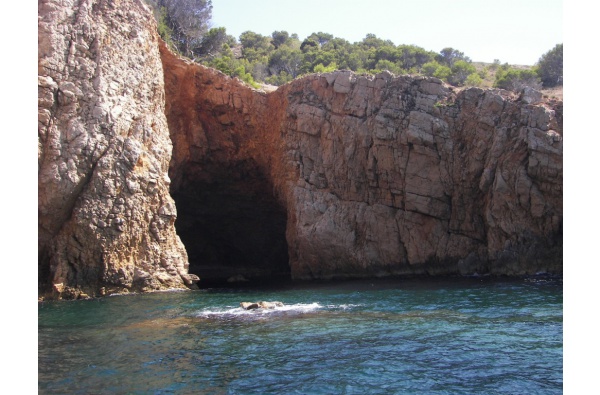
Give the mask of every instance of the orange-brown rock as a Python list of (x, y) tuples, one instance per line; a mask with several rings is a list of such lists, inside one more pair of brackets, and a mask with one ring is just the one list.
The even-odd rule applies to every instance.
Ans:
[(285, 116), (285, 105), (278, 96), (250, 89), (237, 80), (228, 77), (218, 71), (176, 57), (162, 44), (161, 52), (165, 74), (166, 112), (174, 148), (169, 173), (172, 180), (171, 193), (177, 204), (179, 215), (176, 227), (189, 254), (192, 273), (200, 273), (204, 285), (214, 280), (234, 282), (235, 279), (278, 278), (289, 278), (286, 233), (286, 216), (284, 187), (288, 174), (283, 161), (283, 143), (279, 129), (273, 125), (281, 125)]
[[(272, 257), (289, 261), (292, 279), (376, 276), (399, 274), (469, 274), (478, 273), (511, 274), (562, 272), (562, 103), (531, 104), (534, 99), (514, 96), (505, 91), (473, 88), (458, 92), (434, 78), (390, 75), (360, 76), (348, 71), (303, 77), (269, 94), (251, 89), (217, 71), (177, 59), (162, 46), (168, 118), (174, 150), (170, 171), (173, 182), (172, 191), (180, 209), (187, 205), (204, 206), (210, 199), (180, 202), (187, 191), (209, 190), (221, 195), (227, 211), (233, 217), (251, 216), (254, 220), (238, 234), (230, 230), (224, 244), (232, 248), (236, 238), (246, 239), (268, 220), (262, 211), (253, 212), (254, 206), (231, 208), (231, 196), (246, 197), (258, 194), (287, 213), (286, 238), (288, 256)], [(253, 275), (260, 264), (244, 262), (244, 247), (229, 270), (215, 261), (214, 273)], [(224, 215), (217, 217), (202, 236), (213, 245), (219, 242), (210, 236)], [(200, 237), (190, 238), (177, 226), (190, 254)], [(276, 236), (282, 227), (261, 235), (263, 241)], [(257, 254), (269, 252), (268, 245), (255, 250)], [(200, 263), (196, 270), (211, 272)], [(218, 212), (218, 202), (208, 202)], [(195, 258), (206, 259), (201, 250)], [(226, 193), (218, 184), (228, 184)]]

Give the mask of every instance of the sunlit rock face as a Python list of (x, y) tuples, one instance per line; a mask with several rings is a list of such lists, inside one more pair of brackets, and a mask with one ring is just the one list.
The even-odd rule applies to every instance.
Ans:
[(518, 274), (562, 271), (562, 103), (531, 104), (504, 91), (472, 88), (456, 93), (452, 88), (433, 78), (403, 76), (395, 77), (387, 73), (366, 77), (346, 71), (308, 77), (285, 86), (279, 93), (287, 100), (286, 117), (280, 128), (285, 146), (285, 161), (295, 180), (286, 184), (290, 262), (294, 278), (348, 277), (419, 273), (436, 274)]
[(39, 255), (38, 266), (40, 294), (49, 297), (75, 298), (121, 292), (185, 288), (196, 279), (189, 276), (187, 254), (175, 231), (176, 206), (169, 194), (168, 167), (172, 149), (164, 109), (163, 73), (154, 18), (141, 1), (127, 0), (116, 1), (100, 0), (67, 1), (39, 0), (38, 5), (38, 69), (39, 74), (38, 183)]
[(38, 266), (40, 295), (73, 298), (124, 292), (193, 287), (200, 276), (203, 284), (281, 279), (316, 279), (421, 274), (523, 274), (562, 271), (562, 102), (549, 102), (530, 89), (517, 96), (501, 90), (465, 89), (460, 91), (434, 78), (392, 75), (386, 72), (370, 77), (343, 71), (305, 76), (269, 93), (248, 88), (241, 81), (175, 56), (159, 39), (151, 13), (140, 0), (88, 0), (78, 1), (39, 0), (38, 4), (39, 26)]

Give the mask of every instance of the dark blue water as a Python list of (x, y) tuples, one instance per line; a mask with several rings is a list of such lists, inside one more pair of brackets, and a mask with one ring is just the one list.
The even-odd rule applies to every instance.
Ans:
[[(96, 300), (40, 303), (38, 311), (38, 389), (41, 394), (562, 394), (563, 328), (562, 299), (562, 280), (537, 278), (506, 281), (484, 279), (359, 281), (273, 288), (232, 290), (225, 289), (108, 297)], [(278, 300), (286, 306), (271, 311), (249, 312), (238, 308), (240, 301)]]

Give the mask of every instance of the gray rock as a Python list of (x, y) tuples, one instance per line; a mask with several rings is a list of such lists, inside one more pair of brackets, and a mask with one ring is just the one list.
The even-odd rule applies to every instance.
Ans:
[(262, 301), (258, 302), (241, 302), (240, 305), (243, 309), (247, 310), (262, 309), (273, 309), (277, 307), (281, 307), (283, 306), (283, 302), (274, 301), (270, 302), (266, 301)]
[(539, 104), (542, 100), (543, 96), (541, 92), (534, 89), (530, 87), (525, 87), (521, 92), (520, 96), (520, 100), (528, 104)]

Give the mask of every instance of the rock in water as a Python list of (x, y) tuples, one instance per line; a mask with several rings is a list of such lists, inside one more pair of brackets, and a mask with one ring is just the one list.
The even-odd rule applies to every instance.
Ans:
[(282, 307), (283, 305), (283, 303), (282, 302), (274, 301), (272, 302), (262, 301), (258, 303), (261, 308), (269, 309), (273, 309), (277, 307)]
[(251, 310), (260, 308), (260, 306), (258, 303), (254, 302), (241, 302), (240, 305), (243, 309), (247, 310)]
[(261, 308), (262, 309), (273, 309), (277, 307), (282, 307), (284, 303), (276, 301), (270, 302), (265, 301), (261, 301), (259, 302), (241, 302), (240, 305), (243, 309), (248, 310), (252, 310)]

